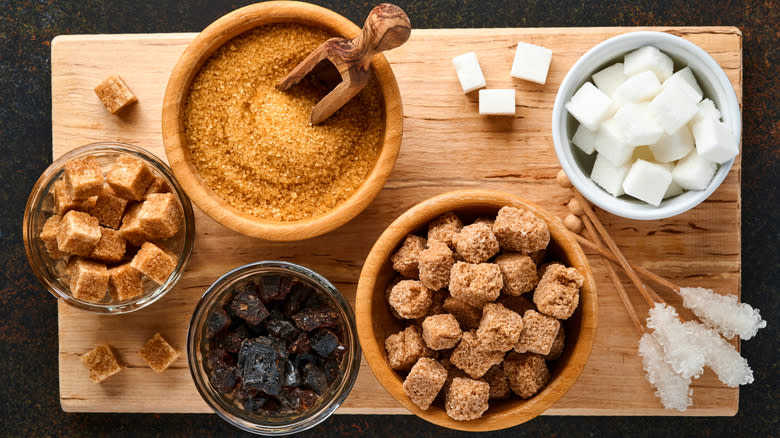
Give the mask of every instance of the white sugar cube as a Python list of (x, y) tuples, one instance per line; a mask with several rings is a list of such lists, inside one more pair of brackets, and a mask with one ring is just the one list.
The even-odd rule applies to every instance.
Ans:
[(664, 133), (663, 129), (656, 120), (649, 108), (648, 104), (635, 104), (631, 103), (625, 105), (617, 111), (613, 118), (622, 133), (627, 146), (632, 146), (649, 145), (654, 143), (659, 140)]
[(697, 105), (702, 95), (696, 94), (692, 87), (684, 81), (677, 81), (668, 87), (663, 89), (650, 103), (650, 109), (653, 111), (654, 115), (667, 134), (672, 134), (678, 130), (691, 120), (698, 110)]
[(686, 156), (694, 147), (694, 142), (693, 137), (687, 125), (671, 134), (667, 134), (661, 137), (656, 143), (649, 146), (656, 161), (664, 163), (675, 161)]
[(695, 124), (702, 120), (706, 119), (710, 119), (718, 121), (722, 120), (721, 119), (721, 113), (716, 107), (713, 101), (709, 99), (705, 99), (697, 104), (697, 112), (688, 124), (692, 128), (694, 124)]
[(628, 78), (627, 80), (617, 87), (616, 94), (628, 101), (637, 102), (650, 99), (657, 95), (662, 90), (662, 86), (655, 74), (651, 71), (644, 71)]
[(658, 80), (662, 82), (669, 78), (673, 72), (673, 60), (668, 56), (653, 46), (646, 46), (624, 55), (624, 73), (629, 77), (646, 70), (651, 70), (656, 75)]
[(685, 191), (684, 190), (676, 181), (672, 180), (663, 197), (663, 199), (667, 199), (678, 195), (683, 193)]
[(698, 96), (698, 100), (701, 100), (703, 94), (701, 89), (696, 80), (690, 67), (686, 67), (676, 72), (663, 83), (663, 87), (666, 88), (675, 86), (680, 80), (690, 86), (695, 92)]
[(486, 86), (486, 82), (475, 53), (474, 52), (470, 52), (456, 57), (452, 59), (459, 80), (464, 93), (468, 93)]
[(723, 163), (735, 157), (738, 153), (738, 145), (734, 136), (728, 126), (721, 122), (710, 119), (705, 119), (695, 124), (692, 130), (697, 152), (702, 157), (717, 163)]
[(483, 89), (479, 91), (479, 114), (484, 115), (515, 115), (515, 89)]
[(597, 133), (595, 148), (602, 157), (610, 161), (615, 165), (623, 165), (629, 161), (633, 152), (634, 147), (628, 145), (618, 123), (613, 118), (602, 123)]
[(579, 125), (574, 135), (571, 140), (573, 144), (579, 148), (588, 155), (593, 153), (595, 149), (596, 139), (596, 132), (588, 129), (583, 125)]
[(615, 165), (603, 156), (597, 153), (591, 174), (591, 179), (602, 188), (614, 196), (619, 196), (624, 193), (622, 185), (624, 179), (630, 168), (630, 164)]
[(667, 189), (672, 180), (672, 174), (662, 165), (639, 159), (631, 167), (626, 175), (622, 185), (624, 192), (629, 195), (658, 207)]
[(603, 92), (611, 98), (613, 98), (618, 87), (624, 83), (628, 78), (624, 73), (623, 63), (616, 63), (599, 71), (592, 76), (595, 85)]
[(702, 190), (706, 189), (715, 173), (717, 169), (717, 164), (712, 161), (702, 157), (694, 149), (690, 154), (679, 161), (678, 162), (671, 173), (674, 181), (684, 189), (689, 190)]
[(598, 89), (591, 82), (586, 82), (577, 91), (566, 104), (565, 107), (571, 115), (587, 128), (593, 131), (597, 130), (599, 123), (605, 119), (610, 108), (612, 101), (608, 96)]
[(519, 41), (516, 51), (510, 75), (513, 77), (541, 84), (545, 83), (551, 61), (552, 51), (543, 47), (525, 43)]

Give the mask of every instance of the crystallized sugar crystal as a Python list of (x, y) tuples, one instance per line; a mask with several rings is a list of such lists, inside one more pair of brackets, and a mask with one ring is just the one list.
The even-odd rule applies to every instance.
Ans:
[(737, 351), (734, 346), (725, 341), (722, 337), (712, 330), (707, 329), (704, 325), (691, 321), (683, 324), (687, 330), (693, 333), (693, 337), (698, 344), (704, 347), (706, 354), (706, 365), (710, 367), (718, 377), (720, 381), (730, 387), (734, 387), (754, 382), (753, 373), (746, 360)]
[(738, 303), (736, 295), (720, 295), (709, 289), (701, 288), (681, 288), (680, 293), (683, 299), (683, 305), (694, 312), (704, 324), (716, 330), (730, 340), (735, 334), (744, 340), (752, 338), (759, 329), (766, 327), (766, 321), (762, 320), (758, 309), (755, 309), (746, 303)]
[(662, 304), (656, 303), (655, 307), (649, 311), (650, 315), (647, 322), (647, 327), (654, 330), (653, 335), (663, 348), (665, 356), (675, 373), (679, 374), (685, 378), (699, 376), (702, 372), (707, 359), (707, 351), (695, 335), (693, 327), (684, 325), (679, 319), (676, 311), (673, 307)]
[(691, 395), (693, 391), (690, 387), (691, 379), (677, 375), (665, 360), (663, 350), (652, 335), (646, 334), (640, 339), (638, 352), (642, 359), (643, 367), (647, 373), (647, 379), (656, 389), (655, 395), (660, 399), (665, 408), (685, 411), (692, 403)]

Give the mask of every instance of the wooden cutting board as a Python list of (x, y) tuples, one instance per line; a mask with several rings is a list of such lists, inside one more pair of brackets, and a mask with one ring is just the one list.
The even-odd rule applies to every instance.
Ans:
[[(160, 376), (145, 365), (137, 352), (150, 336), (159, 330), (176, 348), (184, 349), (189, 316), (201, 294), (220, 275), (234, 267), (257, 260), (280, 259), (303, 264), (326, 276), (353, 301), (362, 262), (381, 231), (404, 210), (435, 194), (462, 188), (496, 189), (515, 193), (563, 217), (570, 194), (556, 185), (554, 178), (559, 168), (551, 143), (551, 111), (558, 85), (578, 57), (603, 39), (635, 29), (619, 28), (552, 28), (544, 29), (461, 29), (415, 30), (406, 45), (388, 53), (403, 96), (405, 126), (401, 153), (389, 180), (375, 201), (359, 216), (340, 229), (312, 240), (289, 243), (272, 243), (248, 238), (226, 229), (196, 209), (197, 237), (189, 267), (175, 288), (150, 308), (122, 316), (97, 316), (59, 304), (59, 340), (60, 396), (64, 411), (99, 412), (210, 412), (193, 385), (184, 355)], [(119, 141), (139, 145), (165, 159), (161, 135), (161, 104), (170, 71), (194, 34), (163, 34), (60, 36), (52, 41), (52, 111), (54, 159), (76, 146), (99, 141)], [(740, 293), (740, 186), (741, 162), (739, 156), (726, 180), (710, 199), (690, 212), (670, 219), (644, 222), (621, 219), (599, 210), (599, 215), (629, 259), (681, 285), (709, 287), (725, 293)], [(663, 409), (646, 380), (635, 351), (639, 337), (608, 279), (601, 259), (590, 257), (599, 290), (599, 326), (590, 361), (575, 386), (546, 414), (555, 415), (680, 415)], [(476, 96), (462, 95), (450, 58), (468, 51), (476, 51), (489, 87), (517, 89), (517, 115), (513, 118), (479, 117)], [(742, 67), (741, 31), (734, 27), (660, 28), (688, 39), (706, 49), (723, 67), (741, 99)], [(354, 389), (338, 412), (356, 414), (407, 413), (377, 382), (364, 362)], [(738, 389), (724, 387), (709, 371), (694, 383), (694, 403), (684, 415), (734, 415), (738, 408)], [(518, 40), (549, 47), (554, 53), (546, 86), (510, 79), (509, 72)], [(91, 382), (77, 357), (104, 341), (114, 345), (128, 369), (98, 385)], [(110, 115), (96, 98), (92, 88), (110, 74), (119, 72), (140, 99), (122, 118)], [(648, 310), (627, 280), (625, 284), (643, 318)], [(661, 290), (662, 296), (681, 308), (674, 294)]]

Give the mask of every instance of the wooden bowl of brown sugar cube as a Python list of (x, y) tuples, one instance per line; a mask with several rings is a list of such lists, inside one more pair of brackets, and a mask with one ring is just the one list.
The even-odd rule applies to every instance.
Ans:
[(521, 424), (543, 413), (563, 397), (584, 369), (592, 348), (597, 322), (597, 298), (594, 279), (584, 252), (561, 222), (545, 210), (512, 194), (497, 191), (467, 190), (445, 193), (419, 203), (398, 217), (381, 235), (369, 253), (360, 276), (356, 299), (356, 316), (360, 343), (369, 365), (382, 386), (407, 409), (424, 420), (448, 428), (470, 431), (498, 430)]
[(226, 227), (251, 237), (277, 241), (294, 241), (318, 236), (341, 226), (365, 209), (383, 187), (396, 160), (400, 148), (402, 129), (402, 109), (399, 89), (389, 64), (382, 54), (375, 55), (371, 62), (371, 77), (365, 88), (325, 121), (311, 126), (309, 119), (314, 104), (322, 98), (333, 83), (334, 67), (326, 64), (284, 92), (276, 85), (315, 49), (331, 37), (352, 38), (360, 32), (360, 27), (335, 12), (307, 3), (270, 1), (251, 5), (229, 13), (206, 28), (187, 47), (171, 73), (164, 99), (162, 117), (163, 140), (168, 160), (174, 173), (193, 202), (212, 218)]

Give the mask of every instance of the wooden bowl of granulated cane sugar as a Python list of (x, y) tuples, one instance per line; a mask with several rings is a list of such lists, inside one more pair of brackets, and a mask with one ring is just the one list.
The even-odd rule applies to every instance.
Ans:
[(371, 62), (372, 77), (368, 85), (342, 108), (321, 124), (309, 125), (310, 109), (329, 91), (313, 74), (283, 93), (274, 86), (320, 44), (332, 37), (352, 38), (361, 30), (358, 26), (335, 12), (308, 3), (271, 1), (244, 7), (222, 17), (203, 30), (187, 47), (172, 72), (165, 93), (162, 114), (163, 140), (169, 164), (185, 191), (197, 206), (222, 225), (249, 236), (273, 241), (290, 241), (306, 239), (332, 231), (355, 217), (374, 199), (388, 178), (400, 149), (402, 126), (402, 105), (396, 80), (385, 57), (379, 54)]

